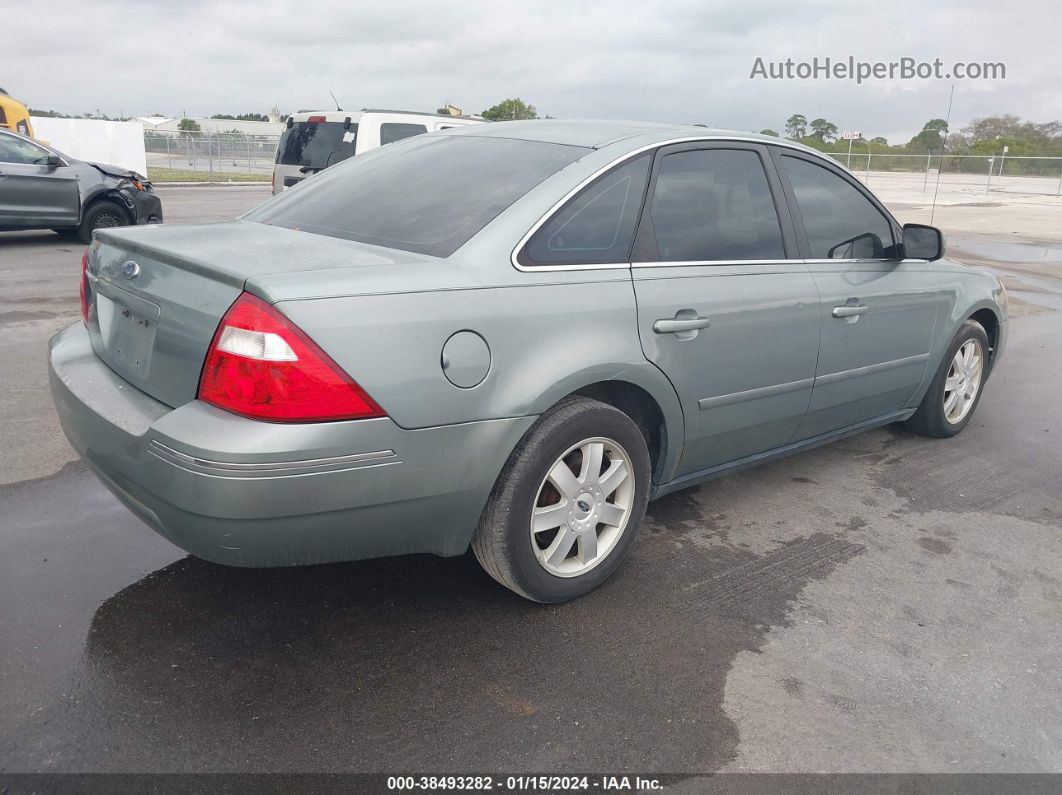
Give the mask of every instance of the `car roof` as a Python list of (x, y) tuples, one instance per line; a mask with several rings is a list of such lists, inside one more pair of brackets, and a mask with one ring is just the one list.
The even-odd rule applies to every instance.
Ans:
[(486, 121), (481, 117), (477, 117), (465, 115), (458, 116), (437, 113), (416, 111), (364, 108), (356, 111), (324, 110), (301, 110), (289, 115), (296, 121), (304, 121), (311, 116), (324, 116), (327, 121), (343, 121), (348, 117), (354, 122), (358, 122), (362, 116), (369, 114), (394, 115), (404, 116), (427, 117), (443, 120), (453, 120), (458, 122), (479, 121)]
[(492, 124), (448, 130), (444, 134), (450, 134), (506, 138), (576, 146), (598, 149), (637, 137), (640, 145), (657, 143), (686, 138), (742, 140), (779, 144), (821, 155), (819, 151), (790, 140), (756, 133), (711, 128), (693, 124), (672, 124), (634, 121), (541, 119), (521, 121), (503, 121)]

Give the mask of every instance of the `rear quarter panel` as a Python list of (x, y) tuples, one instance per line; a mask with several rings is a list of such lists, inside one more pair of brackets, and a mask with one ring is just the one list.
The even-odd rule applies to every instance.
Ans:
[[(682, 439), (682, 415), (674, 389), (661, 372), (645, 359), (638, 339), (633, 288), (628, 270), (589, 272), (580, 281), (389, 294), (359, 295), (323, 299), (283, 301), (276, 305), (320, 344), (350, 375), (372, 395), (399, 426), (409, 429), (540, 414), (565, 396), (594, 383), (620, 379), (645, 389), (660, 404), (670, 439)], [(490, 351), (490, 365), (484, 380), (472, 388), (458, 388), (446, 378), (442, 365), (443, 345), (455, 332), (471, 330), (483, 337)]]

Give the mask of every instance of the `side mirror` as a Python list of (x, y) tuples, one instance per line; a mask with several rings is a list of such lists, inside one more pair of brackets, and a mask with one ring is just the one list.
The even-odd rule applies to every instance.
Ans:
[(55, 168), (59, 167), (62, 163), (61, 159), (58, 155), (54, 154), (49, 154), (46, 159), (46, 166), (50, 168)]
[(864, 233), (848, 240), (843, 241), (828, 250), (827, 255), (829, 259), (875, 259), (884, 257), (884, 247), (880, 238), (872, 233)]
[(926, 225), (912, 223), (903, 225), (903, 238), (904, 258), (911, 259), (924, 259), (930, 261), (934, 261), (943, 257), (945, 245), (944, 235), (939, 229)]

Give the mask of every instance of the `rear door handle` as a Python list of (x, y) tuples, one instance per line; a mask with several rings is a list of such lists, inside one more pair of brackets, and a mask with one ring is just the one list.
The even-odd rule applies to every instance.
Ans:
[(853, 305), (845, 305), (833, 307), (832, 314), (833, 318), (845, 318), (858, 316), (864, 313), (867, 309), (867, 305), (857, 304)]
[(703, 317), (696, 317), (688, 319), (659, 319), (654, 322), (653, 329), (655, 333), (660, 334), (680, 333), (700, 330), (710, 326), (710, 320)]

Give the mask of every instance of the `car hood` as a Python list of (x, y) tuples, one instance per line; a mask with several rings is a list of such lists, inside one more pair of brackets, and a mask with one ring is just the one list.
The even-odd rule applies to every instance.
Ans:
[(147, 181), (146, 177), (138, 172), (115, 165), (99, 163), (90, 161), (81, 161), (87, 165), (93, 167), (105, 175), (120, 179), (130, 179), (134, 178), (140, 181)]

